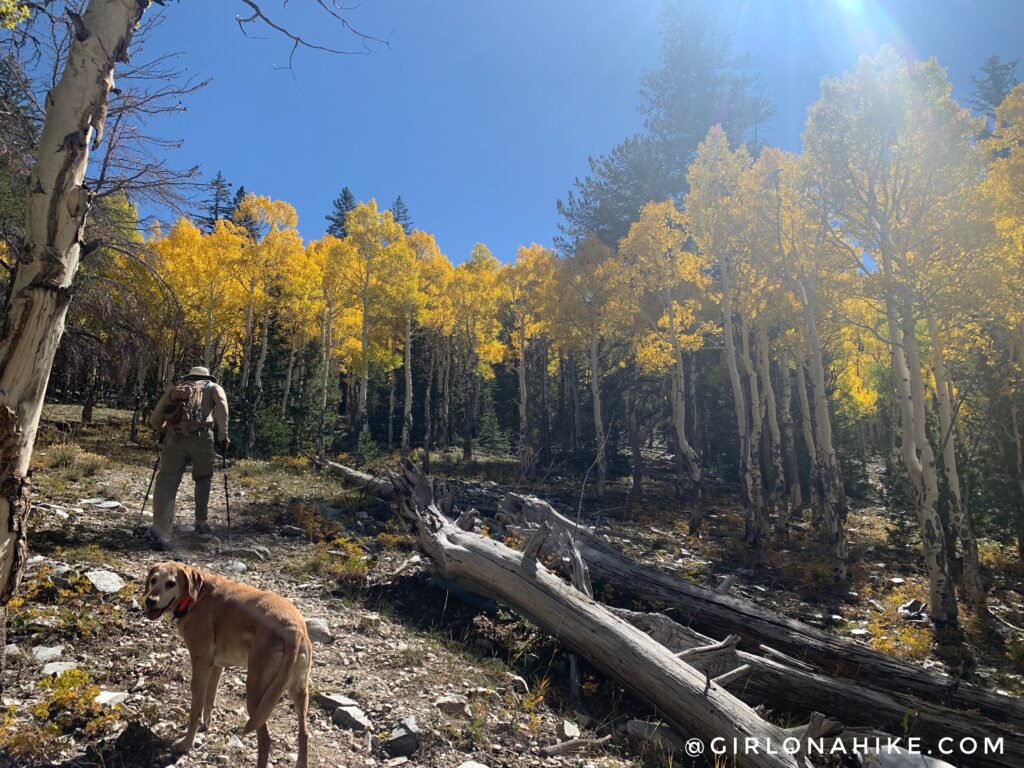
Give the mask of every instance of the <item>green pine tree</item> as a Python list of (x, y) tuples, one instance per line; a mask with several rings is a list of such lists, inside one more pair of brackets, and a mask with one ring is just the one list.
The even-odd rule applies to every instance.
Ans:
[(995, 111), (1018, 81), (1016, 74), (1019, 58), (1004, 63), (998, 54), (991, 54), (980, 67), (982, 77), (970, 76), (972, 91), (967, 103), (976, 111), (983, 115), (990, 121), (995, 121)]
[(413, 222), (409, 213), (408, 209), (400, 194), (391, 205), (390, 209), (394, 217), (395, 222), (401, 225), (406, 235), (410, 235), (413, 230)]
[(347, 236), (345, 221), (346, 215), (357, 206), (357, 201), (349, 188), (345, 185), (339, 195), (333, 202), (332, 207), (332, 211), (325, 217), (328, 223), (327, 233), (335, 237), (342, 238)]
[(199, 217), (198, 222), (201, 228), (208, 233), (213, 231), (216, 221), (230, 217), (241, 198), (237, 198), (232, 203), (231, 194), (231, 185), (219, 170), (217, 174), (208, 185), (210, 192), (210, 197), (207, 204), (207, 215)]

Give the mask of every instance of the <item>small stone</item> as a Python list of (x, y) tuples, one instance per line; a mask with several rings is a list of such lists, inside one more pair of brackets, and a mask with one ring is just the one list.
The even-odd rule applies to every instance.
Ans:
[(53, 584), (59, 588), (65, 589), (71, 587), (71, 581), (78, 576), (77, 572), (70, 566), (61, 564), (54, 566), (50, 573), (50, 579)]
[(59, 675), (65, 672), (78, 668), (78, 664), (76, 662), (58, 661), (47, 663), (42, 669), (40, 674), (44, 677), (52, 675)]
[(362, 629), (378, 630), (380, 628), (381, 620), (379, 614), (371, 613), (360, 617), (359, 626)]
[(122, 704), (126, 701), (129, 695), (125, 692), (102, 691), (94, 697), (94, 703), (101, 706), (113, 706)]
[(568, 740), (580, 738), (581, 732), (579, 726), (569, 720), (563, 719), (558, 727), (558, 735), (561, 740)]
[(126, 582), (119, 576), (111, 571), (103, 570), (93, 570), (85, 573), (85, 577), (89, 580), (98, 591), (107, 594), (118, 592), (126, 586)]
[(372, 725), (362, 710), (355, 706), (343, 706), (335, 709), (332, 715), (332, 721), (337, 725), (344, 728), (358, 732), (372, 731)]
[(415, 752), (419, 745), (421, 731), (414, 716), (409, 716), (393, 729), (389, 737), (382, 745), (383, 751), (391, 757), (408, 756)]
[(65, 647), (61, 645), (53, 646), (40, 646), (33, 647), (32, 651), (32, 655), (35, 660), (42, 663), (54, 661), (60, 658)]
[(524, 678), (510, 673), (509, 672), (508, 676), (511, 681), (521, 688), (524, 694), (529, 694), (529, 688)]
[(329, 711), (332, 712), (339, 707), (357, 707), (359, 703), (348, 697), (335, 693), (319, 692), (314, 695), (314, 702)]
[(895, 586), (900, 586), (906, 583), (905, 579), (898, 577), (894, 577), (887, 580), (890, 585)]
[(103, 509), (124, 509), (124, 506), (121, 502), (113, 500), (107, 500), (95, 503), (94, 506)]
[(446, 714), (454, 716), (463, 716), (468, 718), (472, 718), (472, 713), (468, 705), (468, 701), (466, 697), (461, 695), (447, 695), (439, 698), (434, 703), (438, 709)]
[(23, 656), (23, 653), (19, 647), (15, 643), (5, 644), (5, 656), (9, 659), (15, 658)]
[(177, 532), (183, 535), (187, 535), (191, 534), (195, 532), (195, 526), (188, 524), (181, 524), (177, 526)]
[(312, 618), (306, 620), (307, 631), (311, 640), (318, 643), (328, 645), (333, 644), (334, 638), (329, 626), (325, 620), (321, 618)]
[(851, 636), (862, 638), (868, 636), (871, 634), (869, 630), (865, 628), (855, 628), (848, 631)]
[(227, 572), (239, 575), (245, 574), (248, 570), (246, 564), (240, 561), (232, 561), (224, 568)]
[(473, 760), (469, 760), (471, 761), (466, 761), (460, 764), (457, 768), (490, 768), (486, 765)]
[(238, 749), (244, 749), (244, 744), (240, 738), (236, 735), (232, 735), (229, 739), (228, 744), (231, 748)]
[(94, 498), (83, 499), (79, 500), (78, 504), (84, 506), (98, 505), (106, 500), (98, 497)]
[(409, 762), (407, 757), (396, 757), (385, 761), (384, 765), (388, 768), (396, 768)]

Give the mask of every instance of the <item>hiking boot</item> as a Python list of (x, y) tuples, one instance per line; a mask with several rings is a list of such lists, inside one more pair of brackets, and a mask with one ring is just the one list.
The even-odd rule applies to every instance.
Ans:
[(211, 535), (213, 532), (213, 530), (209, 523), (205, 521), (197, 521), (195, 524), (195, 533), (199, 535)]
[(156, 551), (168, 552), (173, 551), (173, 547), (168, 539), (158, 533), (152, 528), (150, 527), (147, 532), (150, 548)]

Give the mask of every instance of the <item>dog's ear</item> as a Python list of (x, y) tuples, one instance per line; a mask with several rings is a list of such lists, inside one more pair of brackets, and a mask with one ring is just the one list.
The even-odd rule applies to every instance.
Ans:
[(143, 588), (143, 592), (148, 592), (150, 586), (150, 582), (154, 574), (160, 566), (160, 564), (155, 564), (150, 568), (146, 577), (144, 581)]
[(198, 599), (200, 591), (204, 582), (203, 576), (201, 571), (195, 568), (188, 566), (182, 566), (182, 574), (185, 580), (188, 597), (194, 602)]

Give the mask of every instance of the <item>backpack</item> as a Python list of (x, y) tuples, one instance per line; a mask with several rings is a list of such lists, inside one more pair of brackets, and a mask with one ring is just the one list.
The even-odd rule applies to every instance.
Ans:
[(179, 435), (187, 435), (194, 434), (206, 426), (202, 411), (202, 400), (203, 392), (210, 382), (203, 380), (183, 380), (174, 385), (169, 394), (168, 415), (166, 422), (168, 429)]

